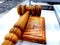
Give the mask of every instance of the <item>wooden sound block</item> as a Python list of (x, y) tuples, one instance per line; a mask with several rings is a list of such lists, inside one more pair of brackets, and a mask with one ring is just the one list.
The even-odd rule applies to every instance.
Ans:
[(45, 44), (46, 44), (46, 37), (45, 24), (45, 18), (43, 17), (30, 17), (27, 24), (25, 31), (22, 37), (23, 37), (23, 40), (34, 42)]

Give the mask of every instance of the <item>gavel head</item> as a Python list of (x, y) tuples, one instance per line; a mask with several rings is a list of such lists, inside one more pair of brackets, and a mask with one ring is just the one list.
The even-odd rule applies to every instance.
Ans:
[(29, 6), (23, 5), (18, 5), (18, 6), (17, 10), (18, 14), (22, 16), (26, 11), (29, 11), (30, 13), (30, 15), (35, 16), (40, 16), (41, 15), (41, 11), (42, 7), (41, 5), (33, 5)]

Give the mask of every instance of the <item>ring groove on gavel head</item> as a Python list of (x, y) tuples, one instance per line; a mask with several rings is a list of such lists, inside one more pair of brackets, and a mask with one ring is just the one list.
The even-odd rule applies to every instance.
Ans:
[(5, 40), (8, 40), (13, 42), (14, 44), (17, 43), (18, 39), (18, 38), (15, 34), (11, 33), (10, 33), (5, 36)]
[(37, 16), (41, 16), (41, 12), (42, 6), (40, 5), (36, 5), (36, 12)]
[(19, 28), (15, 27), (14, 27), (10, 29), (9, 33), (13, 33), (17, 35), (20, 40), (21, 36), (21, 30)]
[(35, 10), (36, 12), (35, 7), (35, 5), (31, 5), (31, 10), (30, 8), (31, 12), (31, 15), (34, 16), (36, 15)]
[(14, 45), (14, 43), (13, 42), (8, 40), (3, 40), (5, 41), (1, 44), (4, 45)]

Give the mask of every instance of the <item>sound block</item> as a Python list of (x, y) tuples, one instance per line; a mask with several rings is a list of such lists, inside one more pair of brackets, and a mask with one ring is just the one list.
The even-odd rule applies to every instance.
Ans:
[(30, 16), (28, 21), (27, 24), (27, 25), (22, 37), (23, 37), (23, 40), (30, 41), (30, 42), (34, 42), (44, 44), (46, 44), (46, 37), (45, 24), (45, 19), (46, 18), (42, 17)]

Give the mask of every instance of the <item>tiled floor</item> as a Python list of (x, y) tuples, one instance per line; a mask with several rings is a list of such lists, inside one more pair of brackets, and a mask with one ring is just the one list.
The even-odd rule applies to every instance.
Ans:
[(8, 2), (1, 2), (0, 5), (0, 14), (6, 11), (7, 10), (9, 10), (16, 6), (20, 3), (22, 2), (18, 1), (13, 1), (15, 2), (11, 1), (6, 1)]

